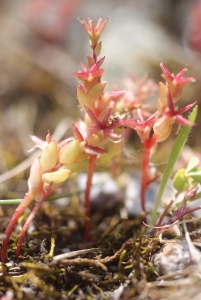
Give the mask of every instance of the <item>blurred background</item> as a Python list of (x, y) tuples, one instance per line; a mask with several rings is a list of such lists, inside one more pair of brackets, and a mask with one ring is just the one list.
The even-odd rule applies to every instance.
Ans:
[[(0, 168), (0, 174), (3, 174), (28, 158), (27, 150), (34, 146), (28, 134), (34, 134), (44, 139), (48, 129), (52, 133), (57, 129), (55, 134), (58, 140), (70, 135), (70, 131), (66, 132), (71, 125), (69, 117), (75, 120), (82, 114), (77, 104), (76, 95), (77, 80), (71, 75), (80, 69), (80, 62), (86, 63), (86, 54), (91, 54), (87, 36), (78, 20), (81, 15), (85, 19), (89, 16), (96, 22), (100, 16), (109, 17), (109, 22), (101, 37), (102, 43), (102, 56), (107, 56), (104, 65), (105, 71), (104, 80), (108, 81), (107, 87), (109, 91), (115, 83), (124, 89), (123, 82), (130, 72), (140, 78), (146, 73), (157, 82), (161, 79), (161, 70), (158, 63), (162, 60), (173, 73), (177, 73), (187, 65), (189, 70), (186, 76), (194, 76), (197, 81), (193, 84), (189, 84), (185, 89), (183, 95), (184, 104), (196, 101), (200, 104), (201, 96), (201, 1), (193, 0), (110, 0), (104, 1), (82, 0), (0, 0), (0, 7)], [(11, 180), (0, 184), (0, 199), (16, 197), (15, 190), (21, 198), (27, 189), (27, 182), (23, 179), (28, 177), (29, 171), (22, 171)], [(201, 138), (199, 130), (201, 122), (198, 116), (197, 127), (193, 129), (189, 142), (191, 146), (196, 147), (201, 146)], [(1, 181), (5, 179), (0, 175)]]

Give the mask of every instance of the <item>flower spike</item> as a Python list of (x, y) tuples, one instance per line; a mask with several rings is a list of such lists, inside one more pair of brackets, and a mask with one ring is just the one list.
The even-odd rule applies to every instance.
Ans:
[(182, 85), (186, 83), (195, 82), (195, 78), (191, 77), (187, 77), (185, 78), (181, 76), (185, 74), (184, 73), (189, 69), (185, 68), (176, 75), (172, 74), (162, 62), (160, 62), (160, 65), (163, 72), (162, 76), (168, 83), (172, 83), (174, 80), (176, 85)]
[(107, 24), (108, 20), (108, 18), (106, 18), (102, 23), (102, 17), (98, 19), (97, 25), (95, 26), (92, 20), (88, 16), (88, 24), (82, 17), (78, 19), (81, 22), (85, 29), (89, 37), (92, 42), (92, 44), (96, 44), (100, 37), (100, 36)]
[(166, 81), (167, 88), (168, 88), (171, 94), (173, 102), (174, 103), (180, 98), (183, 90), (184, 85), (188, 83), (195, 82), (195, 78), (191, 77), (187, 77), (185, 78), (181, 76), (189, 69), (185, 68), (180, 72), (176, 75), (172, 74), (162, 62), (160, 62), (160, 65), (163, 72), (162, 76)]

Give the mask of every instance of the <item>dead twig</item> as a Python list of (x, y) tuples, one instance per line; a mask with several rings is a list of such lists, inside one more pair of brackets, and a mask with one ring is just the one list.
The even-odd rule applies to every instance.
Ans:
[(87, 265), (91, 267), (96, 267), (100, 268), (104, 271), (107, 271), (107, 267), (104, 264), (97, 260), (84, 258), (77, 258), (73, 259), (65, 259), (61, 261), (62, 265), (69, 265), (73, 266), (71, 265), (80, 266), (78, 267), (82, 266)]

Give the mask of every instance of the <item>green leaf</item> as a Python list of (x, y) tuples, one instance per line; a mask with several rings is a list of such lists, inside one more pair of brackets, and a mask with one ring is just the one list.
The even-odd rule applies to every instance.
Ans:
[[(182, 127), (176, 139), (171, 152), (166, 166), (163, 175), (159, 190), (155, 204), (154, 208), (151, 214), (151, 222), (150, 220), (151, 225), (154, 225), (156, 218), (161, 199), (162, 196), (168, 180), (171, 174), (176, 162), (178, 159), (185, 144), (187, 140), (187, 138), (192, 127), (190, 126), (182, 126)], [(188, 119), (190, 122), (194, 123), (197, 115), (198, 110), (198, 106), (196, 105), (193, 110)]]
[(180, 169), (175, 175), (173, 179), (173, 185), (176, 190), (180, 192), (181, 192), (187, 189), (186, 171), (185, 169)]
[(194, 180), (200, 183), (201, 181), (201, 168), (200, 167), (198, 168), (194, 171), (190, 172), (187, 174), (189, 178), (190, 177), (194, 179)]
[(188, 173), (197, 167), (199, 163), (199, 159), (198, 158), (194, 156), (194, 157), (191, 158), (186, 169), (186, 173)]

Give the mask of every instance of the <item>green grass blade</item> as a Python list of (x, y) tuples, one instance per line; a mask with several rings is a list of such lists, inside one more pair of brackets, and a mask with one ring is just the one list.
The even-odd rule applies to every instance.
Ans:
[[(72, 197), (72, 196), (80, 194), (84, 192), (85, 191), (81, 190), (80, 191), (69, 193), (63, 194), (59, 194), (54, 196), (50, 196), (45, 200), (51, 202), (52, 201), (56, 200), (60, 198), (68, 197)], [(8, 199), (4, 200), (0, 200), (0, 205), (16, 205), (21, 203), (23, 199)], [(35, 201), (34, 198), (33, 201)]]
[[(183, 126), (180, 131), (176, 139), (171, 152), (166, 166), (163, 175), (158, 194), (156, 200), (154, 208), (151, 214), (151, 222), (150, 220), (151, 225), (154, 225), (156, 220), (158, 208), (160, 204), (161, 198), (168, 180), (172, 172), (176, 162), (177, 161), (186, 142), (190, 131), (192, 127), (190, 126)], [(195, 106), (193, 110), (188, 119), (190, 121), (194, 124), (197, 114), (198, 110), (198, 106)]]
[(20, 204), (21, 203), (23, 199), (7, 199), (5, 200), (0, 200), (0, 205), (13, 205)]

